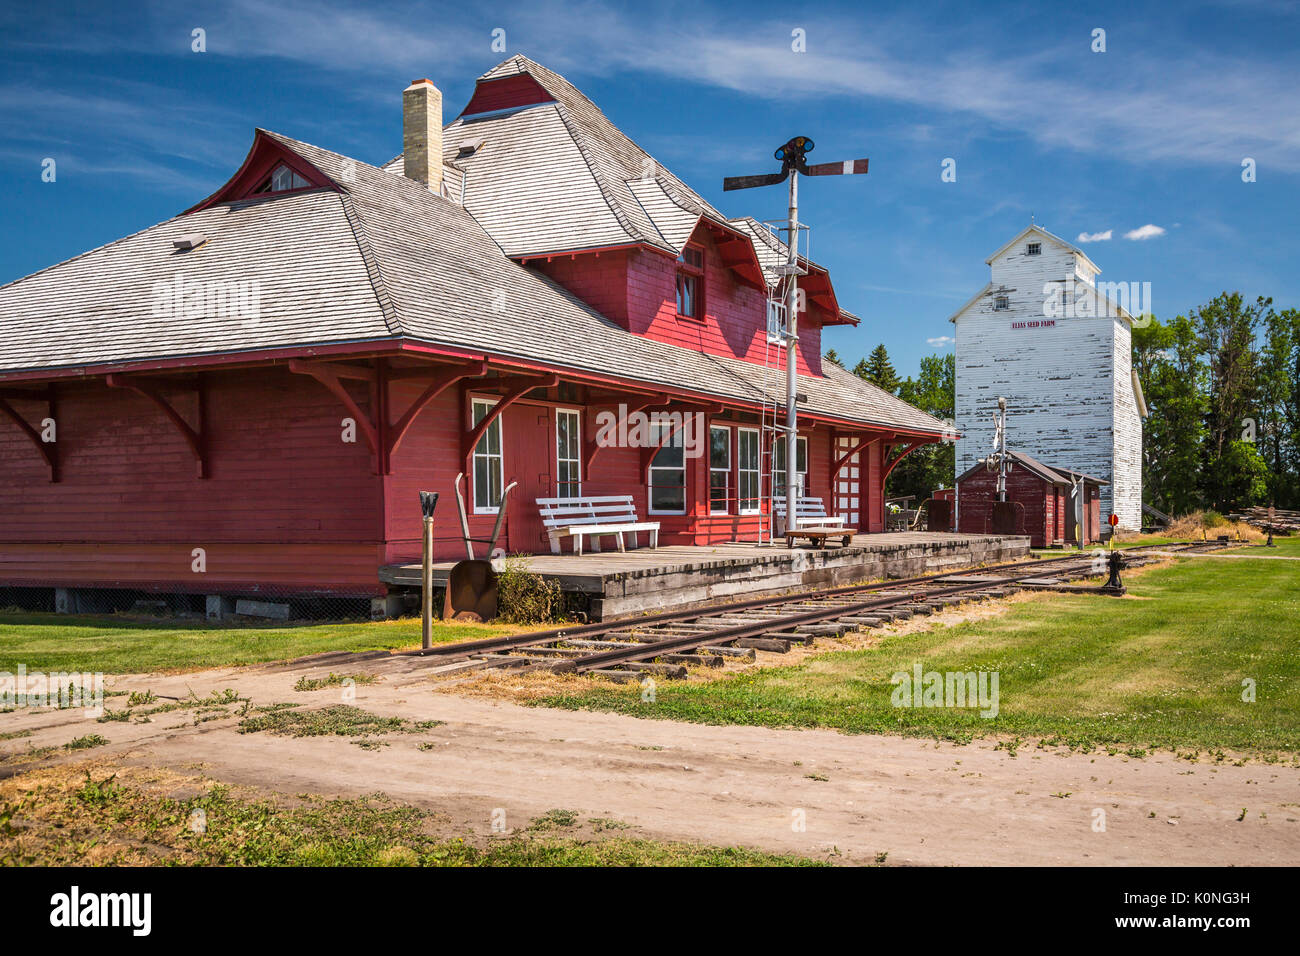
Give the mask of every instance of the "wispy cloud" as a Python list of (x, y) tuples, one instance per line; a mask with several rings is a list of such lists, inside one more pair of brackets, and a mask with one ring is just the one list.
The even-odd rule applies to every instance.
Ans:
[(1077, 242), (1082, 243), (1088, 243), (1104, 241), (1108, 241), (1112, 239), (1112, 230), (1108, 229), (1104, 231), (1091, 233), (1081, 232), (1077, 238)]
[(1162, 227), (1152, 224), (1147, 224), (1124, 233), (1124, 238), (1128, 240), (1148, 240), (1165, 234), (1166, 230)]
[(945, 348), (954, 344), (955, 340), (952, 336), (942, 335), (944, 336), (932, 337), (926, 339), (927, 343), (934, 348)]

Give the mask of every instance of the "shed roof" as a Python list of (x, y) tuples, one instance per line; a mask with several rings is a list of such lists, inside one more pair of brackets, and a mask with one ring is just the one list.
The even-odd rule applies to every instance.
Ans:
[[(1070, 484), (1074, 480), (1081, 479), (1088, 483), (1100, 485), (1109, 483), (1108, 481), (1071, 469), (1046, 465), (1024, 453), (1008, 448), (1008, 455), (1018, 464), (1039, 477), (1053, 484)], [(968, 469), (957, 478), (959, 482), (985, 469), (985, 465), (980, 461)]]

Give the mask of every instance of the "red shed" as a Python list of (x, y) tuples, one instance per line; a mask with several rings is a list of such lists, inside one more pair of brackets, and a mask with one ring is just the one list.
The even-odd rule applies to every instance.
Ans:
[[(1023, 453), (1009, 451), (1013, 464), (1006, 480), (1007, 500), (1019, 503), (1023, 508), (1023, 525), (1020, 532), (1030, 535), (1032, 547), (1059, 546), (1075, 540), (1076, 514), (1073, 497), (1077, 481), (1083, 487), (1085, 523), (1082, 543), (1086, 545), (1100, 539), (1100, 487), (1108, 482), (1069, 469), (1047, 466)], [(996, 500), (997, 472), (988, 470), (981, 462), (959, 476), (956, 483), (956, 506), (958, 530), (967, 533), (987, 533), (991, 528), (992, 504)]]
[[(213, 594), (284, 593), (382, 594), (378, 568), (419, 557), (418, 489), (439, 491), (438, 559), (463, 556), (453, 501), (455, 476), (466, 473), (471, 535), (488, 537), (504, 487), (514, 482), (502, 544), (510, 551), (548, 551), (536, 498), (631, 494), (639, 515), (661, 523), (661, 543), (702, 544), (755, 537), (768, 515), (775, 450), (771, 438), (784, 358), (767, 340), (768, 299), (783, 295), (782, 244), (750, 218), (729, 219), (623, 135), (594, 104), (558, 75), (519, 55), (481, 76), (467, 110), (444, 127), (439, 92), (425, 79), (403, 91), (403, 154), (380, 167), (259, 129), (244, 164), (219, 191), (176, 217), (0, 288), (0, 586), (158, 589)], [(914, 448), (942, 440), (949, 426), (821, 358), (821, 328), (859, 321), (841, 309), (826, 269), (801, 259), (799, 469), (806, 489), (863, 531), (884, 530), (883, 482), (895, 463)], [(601, 420), (612, 413), (689, 416), (702, 430), (700, 457), (667, 447), (661, 431), (650, 443), (600, 442)]]

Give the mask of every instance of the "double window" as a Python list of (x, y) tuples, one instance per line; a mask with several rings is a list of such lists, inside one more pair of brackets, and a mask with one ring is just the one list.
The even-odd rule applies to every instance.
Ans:
[(577, 410), (567, 409), (556, 409), (556, 495), (560, 498), (575, 498), (581, 496), (581, 416)]
[(679, 318), (703, 319), (703, 294), (704, 261), (702, 247), (686, 245), (677, 259), (676, 288), (676, 307)]
[[(786, 494), (786, 482), (787, 441), (785, 435), (777, 433), (774, 438), (773, 455), (773, 479), (774, 497), (781, 500)], [(802, 496), (807, 494), (807, 477), (808, 465), (806, 437), (798, 437), (796, 448), (796, 471), (797, 489)]]
[(1027, 243), (1026, 250), (1026, 255), (1031, 256), (1037, 256), (1041, 254), (1041, 243), (1037, 242)]
[(731, 458), (731, 428), (723, 426), (710, 426), (710, 514), (727, 514), (730, 508), (732, 463)]
[[(499, 508), (503, 485), (503, 468), (501, 419), (498, 415), (487, 428), (474, 448), (473, 459), (473, 511), (477, 514), (492, 514)], [(489, 416), (496, 404), (495, 400), (474, 398), (472, 402), (472, 423), (475, 428)]]
[(666, 423), (652, 423), (649, 436), (656, 447), (662, 444), (655, 453), (648, 470), (649, 500), (649, 513), (654, 514), (685, 514), (685, 499), (686, 475), (683, 437), (680, 429), (674, 432), (671, 425)]

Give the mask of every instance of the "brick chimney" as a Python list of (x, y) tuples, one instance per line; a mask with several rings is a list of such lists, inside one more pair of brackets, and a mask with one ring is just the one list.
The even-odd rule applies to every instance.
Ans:
[(434, 193), (440, 193), (442, 181), (442, 127), (441, 92), (427, 79), (416, 79), (403, 93), (403, 152), (404, 172), (407, 177), (427, 185)]

